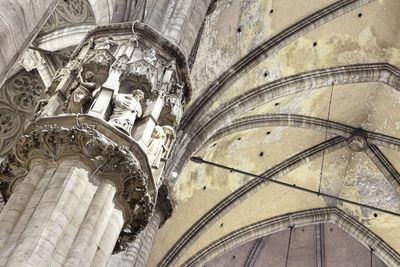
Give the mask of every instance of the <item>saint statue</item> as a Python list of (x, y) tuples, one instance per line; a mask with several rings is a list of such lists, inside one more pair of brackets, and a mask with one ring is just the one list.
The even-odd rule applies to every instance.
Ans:
[(140, 102), (144, 99), (144, 93), (140, 90), (135, 90), (130, 94), (116, 94), (113, 98), (114, 107), (112, 115), (110, 116), (109, 123), (114, 126), (120, 129), (126, 133), (130, 135), (133, 126), (136, 119), (142, 116), (142, 110)]
[(174, 132), (173, 128), (167, 125), (163, 126), (156, 125), (153, 130), (152, 134), (152, 138), (149, 143), (148, 147), (148, 151), (149, 159), (151, 167), (158, 169), (159, 168), (162, 157), (165, 153), (166, 152), (168, 152), (168, 148), (166, 145), (167, 139), (174, 134)]
[(83, 109), (85, 104), (90, 100), (92, 92), (93, 92), (97, 84), (92, 80), (94, 80), (94, 76), (93, 72), (89, 71), (86, 72), (82, 78), (81, 71), (78, 74), (78, 84), (76, 87), (72, 87), (66, 100), (64, 103), (63, 110), (68, 113), (83, 113)]

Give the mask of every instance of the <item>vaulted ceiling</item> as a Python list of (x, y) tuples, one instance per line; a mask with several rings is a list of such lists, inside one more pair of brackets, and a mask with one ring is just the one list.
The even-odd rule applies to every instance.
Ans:
[(323, 261), (325, 266), (342, 266), (363, 267), (372, 265), (376, 267), (387, 266), (368, 249), (335, 225), (330, 222), (325, 224), (311, 225), (290, 229), (259, 238), (236, 247), (223, 254), (212, 259), (203, 266), (209, 267), (220, 266), (243, 267), (241, 266), (252, 267), (279, 266), (312, 266), (320, 266), (318, 262)]
[[(354, 237), (361, 245), (358, 250), (368, 254), (371, 248), (380, 252), (374, 254), (390, 267), (399, 264), (400, 238), (400, 217), (288, 188), (231, 171), (189, 161), (190, 156), (199, 156), (206, 160), (317, 191), (394, 212), (400, 213), (399, 137), (400, 65), (399, 24), (400, 3), (395, 0), (310, 1), (292, 0), (220, 0), (214, 2), (205, 20), (192, 71), (194, 95), (181, 123), (176, 146), (166, 174), (174, 185), (175, 208), (172, 217), (159, 229), (148, 266), (228, 266), (251, 266), (233, 263), (230, 257), (237, 252), (244, 259), (257, 241), (284, 235), (289, 227), (312, 227), (307, 225), (319, 223), (335, 224), (348, 241)], [(272, 258), (263, 257), (257, 266), (285, 266), (271, 264)], [(363, 266), (361, 260), (354, 259), (354, 264), (342, 266)], [(300, 248), (294, 248), (297, 254), (301, 256)], [(333, 236), (328, 242), (336, 242)], [(315, 244), (306, 249), (315, 249)]]
[[(394, 212), (400, 213), (400, 107), (400, 2), (396, 0), (227, 0), (204, 1), (149, 0), (147, 23), (180, 46), (193, 64), (191, 75), (194, 91), (179, 128), (176, 144), (165, 175), (172, 185), (175, 205), (172, 217), (160, 228), (150, 255), (149, 266), (190, 266), (194, 265), (219, 266), (283, 266), (289, 227), (294, 233), (290, 254), (308, 266), (307, 261), (315, 262), (315, 266), (354, 266), (364, 266), (372, 250), (374, 266), (400, 266), (400, 217), (299, 191), (237, 173), (189, 161), (190, 156), (200, 156), (204, 159), (274, 179)], [(45, 50), (67, 53), (82, 40), (87, 31), (98, 25), (129, 20), (134, 12), (128, 8), (138, 1), (131, 0), (70, 0), (60, 5), (33, 45)], [(9, 92), (5, 89), (18, 75), (12, 77), (2, 89), (0, 97), (15, 105), (6, 112), (19, 115), (18, 91)], [(3, 107), (0, 113), (0, 135), (10, 137), (10, 133), (1, 132), (11, 124)], [(3, 138), (0, 145), (9, 149), (12, 143)], [(15, 133), (23, 131), (23, 121), (14, 120), (19, 125)], [(22, 71), (22, 76), (37, 75), (36, 71), (29, 73)], [(331, 256), (322, 257), (315, 251), (323, 251)], [(309, 235), (299, 239), (302, 230)], [(333, 243), (349, 245), (334, 248)], [(352, 258), (348, 256), (349, 251), (359, 256)], [(325, 237), (322, 243), (321, 238), (321, 226)], [(203, 22), (203, 16), (208, 7), (208, 14)], [(21, 73), (20, 67), (11, 74)], [(313, 243), (303, 240), (318, 240)], [(200, 34), (196, 36), (202, 22)]]

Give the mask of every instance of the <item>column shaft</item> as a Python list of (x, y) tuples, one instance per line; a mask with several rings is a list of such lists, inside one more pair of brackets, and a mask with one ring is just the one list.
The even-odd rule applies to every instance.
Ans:
[(139, 233), (135, 240), (131, 243), (129, 245), (126, 251), (120, 253), (112, 256), (108, 264), (108, 267), (133, 267), (131, 266), (140, 267), (146, 267), (147, 261), (155, 238), (160, 224), (162, 219), (162, 212), (156, 209), (149, 223), (143, 231)]
[(97, 249), (96, 253), (90, 266), (95, 267), (102, 267), (107, 266), (108, 261), (116, 243), (123, 226), (124, 221), (122, 211), (116, 208), (115, 208), (112, 214), (108, 224)]
[[(48, 170), (40, 181), (30, 200), (7, 242), (10, 249), (2, 250), (2, 259), (7, 259), (7, 262), (2, 262), (1, 266), (46, 266), (51, 263), (52, 266), (61, 266), (67, 251), (69, 250), (73, 240), (85, 215), (95, 191), (95, 187), (89, 182), (89, 169), (83, 162), (78, 159), (69, 158), (62, 161), (51, 176)], [(15, 193), (24, 188), (18, 187)], [(49, 162), (47, 168), (53, 163)]]
[(78, 233), (75, 239), (64, 266), (69, 266), (73, 267), (78, 266), (89, 266), (95, 254), (103, 234), (106, 228), (114, 207), (113, 199), (116, 191), (114, 186), (105, 181), (102, 181), (96, 193)]
[(18, 187), (18, 190), (13, 194), (11, 196), (7, 204), (2, 211), (0, 215), (0, 248), (4, 247), (8, 238), (16, 225), (19, 219), (31, 197), (35, 190), (40, 180), (44, 174), (46, 170), (46, 166), (37, 162), (36, 164), (33, 164), (32, 168), (27, 177)]

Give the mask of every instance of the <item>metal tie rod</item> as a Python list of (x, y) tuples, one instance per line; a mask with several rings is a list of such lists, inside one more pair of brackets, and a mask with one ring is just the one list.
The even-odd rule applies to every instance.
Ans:
[(297, 190), (305, 192), (319, 196), (322, 196), (333, 199), (338, 200), (345, 203), (366, 208), (384, 213), (400, 217), (400, 213), (398, 213), (373, 206), (346, 199), (332, 195), (310, 189), (304, 187), (298, 186), (295, 184), (291, 184), (276, 180), (270, 178), (257, 175), (241, 170), (233, 168), (223, 165), (205, 160), (200, 157), (194, 157), (189, 158), (194, 162), (200, 164), (206, 164), (223, 169), (239, 173), (256, 178), (269, 181), (269, 182)]

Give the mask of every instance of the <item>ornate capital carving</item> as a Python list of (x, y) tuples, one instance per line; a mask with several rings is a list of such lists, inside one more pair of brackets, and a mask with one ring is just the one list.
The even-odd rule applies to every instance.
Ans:
[(115, 250), (123, 249), (131, 241), (135, 238), (136, 234), (146, 226), (152, 213), (154, 206), (153, 200), (149, 194), (148, 183), (148, 176), (141, 168), (139, 160), (127, 147), (119, 145), (112, 141), (102, 134), (95, 130), (93, 126), (86, 124), (67, 128), (54, 125), (47, 125), (38, 127), (21, 137), (17, 143), (15, 151), (15, 156), (10, 156), (0, 167), (0, 174), (2, 174), (3, 179), (9, 182), (17, 176), (14, 172), (13, 165), (18, 164), (27, 170), (30, 159), (40, 158), (47, 160), (56, 160), (63, 156), (78, 155), (83, 156), (91, 162), (95, 164), (97, 174), (100, 178), (111, 180), (115, 185), (117, 189), (116, 200), (124, 214), (125, 223)]

